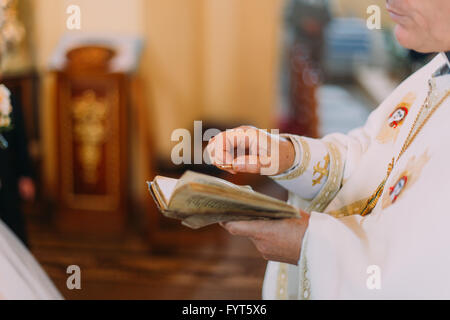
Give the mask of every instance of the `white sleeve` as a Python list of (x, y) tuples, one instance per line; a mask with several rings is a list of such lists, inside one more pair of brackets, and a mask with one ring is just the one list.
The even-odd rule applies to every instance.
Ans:
[(320, 139), (315, 139), (293, 135), (283, 135), (291, 139), (294, 145), (296, 153), (296, 159), (292, 168), (280, 175), (271, 177), (275, 181), (289, 191), (301, 198), (320, 205), (313, 206), (312, 209), (320, 211), (333, 199), (342, 186), (343, 180), (349, 177), (354, 170), (364, 153), (368, 148), (370, 144), (372, 132), (375, 132), (376, 113), (374, 111), (364, 127), (356, 129), (347, 134), (332, 134)]
[[(270, 177), (286, 189), (296, 194), (306, 200), (311, 200), (316, 196), (323, 187), (326, 181), (329, 168), (329, 153), (325, 144), (320, 140), (292, 135), (284, 135), (284, 137), (289, 138), (294, 146), (296, 156), (293, 166), (285, 172), (279, 175)], [(321, 172), (325, 172), (326, 174), (319, 173), (315, 168), (316, 163), (318, 170), (321, 166)]]

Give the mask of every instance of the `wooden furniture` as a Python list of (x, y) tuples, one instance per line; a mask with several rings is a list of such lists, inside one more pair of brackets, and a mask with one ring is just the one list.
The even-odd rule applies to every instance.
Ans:
[(56, 115), (58, 191), (56, 222), (61, 231), (97, 233), (117, 233), (123, 230), (126, 224), (128, 175), (127, 136), (128, 77), (124, 74), (109, 72), (109, 64), (115, 52), (108, 48), (90, 46), (75, 49), (67, 53), (68, 62), (65, 70), (56, 72)]

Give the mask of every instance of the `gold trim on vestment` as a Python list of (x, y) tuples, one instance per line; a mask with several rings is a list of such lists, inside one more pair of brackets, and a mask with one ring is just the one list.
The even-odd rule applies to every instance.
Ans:
[(280, 263), (279, 268), (277, 282), (277, 286), (276, 291), (277, 289), (277, 295), (276, 295), (278, 300), (286, 300), (287, 298), (287, 291), (288, 265), (284, 263)]
[(364, 199), (356, 201), (348, 205), (344, 206), (337, 210), (327, 212), (327, 214), (332, 216), (336, 218), (341, 218), (349, 216), (354, 215), (360, 214), (366, 205), (369, 199), (369, 197)]
[(325, 142), (330, 156), (330, 166), (328, 179), (322, 189), (316, 197), (316, 198), (312, 200), (309, 206), (306, 211), (309, 212), (316, 211), (323, 212), (324, 210), (336, 195), (340, 188), (342, 183), (343, 171), (343, 163), (341, 155), (338, 149), (334, 144), (330, 142)]
[(277, 181), (292, 180), (304, 174), (308, 168), (310, 164), (311, 160), (311, 153), (309, 145), (306, 140), (301, 137), (289, 135), (289, 137), (293, 143), (298, 143), (301, 147), (302, 154), (301, 156), (301, 160), (297, 168), (290, 173), (280, 177), (272, 177), (273, 180)]
[[(341, 188), (344, 168), (342, 157), (337, 147), (331, 142), (325, 142), (330, 156), (330, 166), (328, 179), (316, 198), (313, 200), (305, 211), (309, 213), (313, 211), (324, 211), (340, 189)], [(302, 271), (299, 277), (301, 277), (299, 291), (300, 299), (307, 300), (309, 299), (311, 294), (310, 289), (310, 281), (308, 277), (307, 259), (304, 255), (300, 267)], [(279, 271), (277, 279), (277, 298), (281, 300), (286, 299), (287, 295), (281, 295), (281, 288), (283, 288), (283, 294), (287, 289), (288, 279), (287, 268), (287, 264), (280, 263), (279, 267)]]

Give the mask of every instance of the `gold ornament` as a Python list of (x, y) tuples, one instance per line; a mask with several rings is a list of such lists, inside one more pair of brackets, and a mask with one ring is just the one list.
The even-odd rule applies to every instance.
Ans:
[(98, 180), (98, 168), (101, 160), (102, 152), (102, 147), (106, 139), (106, 131), (105, 122), (107, 115), (108, 107), (106, 101), (97, 97), (94, 91), (88, 90), (80, 97), (75, 100), (72, 111), (74, 123), (73, 129), (75, 140), (79, 145), (78, 156), (82, 167), (84, 180), (87, 184), (96, 184)]
[(321, 182), (324, 177), (328, 177), (329, 173), (329, 168), (328, 170), (330, 163), (330, 156), (327, 154), (324, 159), (325, 163), (323, 167), (320, 166), (321, 162), (319, 162), (315, 165), (313, 175), (314, 177), (316, 174), (320, 174), (320, 176), (318, 178), (313, 180), (313, 186), (314, 186), (321, 183)]

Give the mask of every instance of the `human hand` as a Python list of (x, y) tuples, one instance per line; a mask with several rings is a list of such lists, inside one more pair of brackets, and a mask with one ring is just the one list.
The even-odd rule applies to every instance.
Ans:
[(35, 198), (35, 185), (32, 179), (28, 177), (21, 177), (18, 182), (18, 185), (19, 193), (22, 199), (28, 201), (33, 201)]
[(276, 175), (286, 171), (293, 165), (295, 158), (295, 150), (291, 141), (285, 138), (251, 126), (242, 126), (240, 127), (222, 132), (210, 140), (207, 149), (212, 163), (221, 169), (229, 172), (233, 174), (240, 173), (251, 173), (265, 175)]
[(257, 249), (265, 260), (275, 261), (297, 265), (300, 257), (303, 238), (308, 226), (310, 216), (307, 212), (300, 211), (300, 218), (294, 219), (275, 220), (265, 221), (260, 220), (256, 221), (248, 221), (230, 222), (221, 224), (230, 234), (238, 236), (248, 237), (255, 245)]

